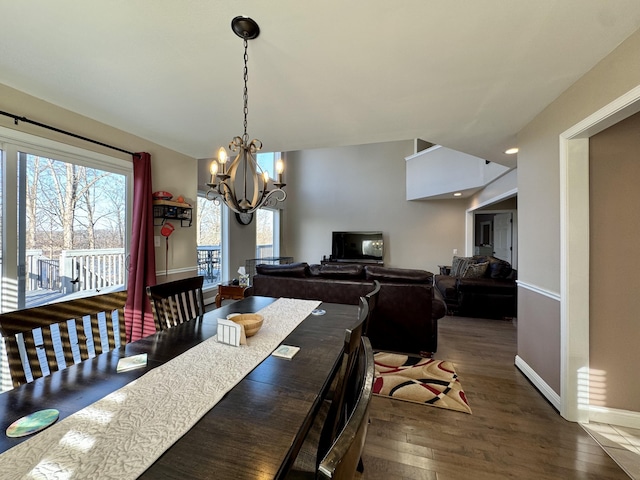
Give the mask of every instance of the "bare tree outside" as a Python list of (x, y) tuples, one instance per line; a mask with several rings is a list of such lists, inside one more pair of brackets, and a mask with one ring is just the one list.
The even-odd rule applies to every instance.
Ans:
[(258, 246), (263, 245), (273, 245), (273, 211), (261, 209), (256, 212), (256, 243)]
[(125, 193), (123, 176), (87, 167), (39, 157), (27, 155), (27, 244), (29, 249), (41, 249), (53, 256), (63, 250), (105, 248), (122, 248), (124, 244)]
[(25, 162), (26, 172), (24, 184), (25, 200), (22, 206), (26, 220), (24, 235), (26, 247), (24, 255), (26, 291), (32, 293), (26, 303), (31, 306), (41, 300), (33, 292), (59, 292), (57, 297), (48, 296), (46, 302), (74, 292), (89, 290), (99, 291), (105, 287), (124, 285), (125, 261), (124, 254), (126, 223), (126, 179), (123, 175), (85, 166), (29, 154), (21, 154), (21, 161)]
[(217, 205), (213, 202), (202, 197), (198, 197), (197, 228), (197, 242), (198, 246), (221, 246), (221, 228), (222, 224), (221, 219), (221, 206)]

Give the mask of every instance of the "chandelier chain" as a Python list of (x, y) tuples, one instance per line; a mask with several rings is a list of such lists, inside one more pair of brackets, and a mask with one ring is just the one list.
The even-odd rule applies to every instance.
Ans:
[(244, 105), (244, 131), (243, 140), (248, 144), (247, 122), (248, 112), (248, 89), (247, 85), (248, 79), (248, 66), (247, 68), (248, 60), (248, 41), (246, 37), (244, 39), (244, 91), (243, 95)]

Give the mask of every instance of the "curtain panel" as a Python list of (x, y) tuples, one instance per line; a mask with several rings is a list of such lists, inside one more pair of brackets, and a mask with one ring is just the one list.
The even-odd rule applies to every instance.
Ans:
[(134, 155), (134, 179), (132, 229), (132, 236), (130, 246), (130, 258), (128, 276), (128, 295), (125, 310), (125, 324), (128, 343), (155, 333), (155, 328), (150, 301), (146, 293), (146, 286), (151, 286), (156, 284), (153, 214), (151, 168), (151, 158), (149, 153), (143, 152)]

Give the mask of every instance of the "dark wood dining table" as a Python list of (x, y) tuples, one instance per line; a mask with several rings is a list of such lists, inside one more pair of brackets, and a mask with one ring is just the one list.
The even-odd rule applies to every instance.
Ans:
[[(318, 410), (338, 367), (341, 356), (345, 330), (356, 322), (357, 306), (323, 303), (319, 307), (327, 312), (321, 316), (310, 315), (284, 339), (283, 344), (299, 346), (300, 350), (291, 360), (269, 356), (260, 363), (140, 476), (144, 479), (169, 478), (217, 479), (266, 478), (282, 478), (289, 469)], [(3, 432), (14, 420), (38, 410), (51, 407), (59, 410), (61, 420), (94, 403), (158, 366), (169, 361), (198, 344), (217, 334), (217, 319), (232, 313), (257, 312), (277, 299), (253, 296), (209, 312), (202, 317), (147, 337), (4, 393), (0, 394), (0, 427)], [(148, 356), (146, 367), (126, 372), (115, 373), (119, 358), (146, 352)], [(30, 437), (12, 438), (0, 435), (0, 454)]]

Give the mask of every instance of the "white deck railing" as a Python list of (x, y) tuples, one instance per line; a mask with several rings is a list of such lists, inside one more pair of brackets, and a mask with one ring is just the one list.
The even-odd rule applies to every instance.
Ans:
[(125, 255), (123, 248), (104, 249), (64, 250), (57, 259), (45, 257), (42, 250), (27, 250), (25, 264), (26, 282), (25, 291), (43, 290), (58, 291), (65, 294), (82, 291), (100, 289), (111, 286), (124, 285), (126, 276)]

